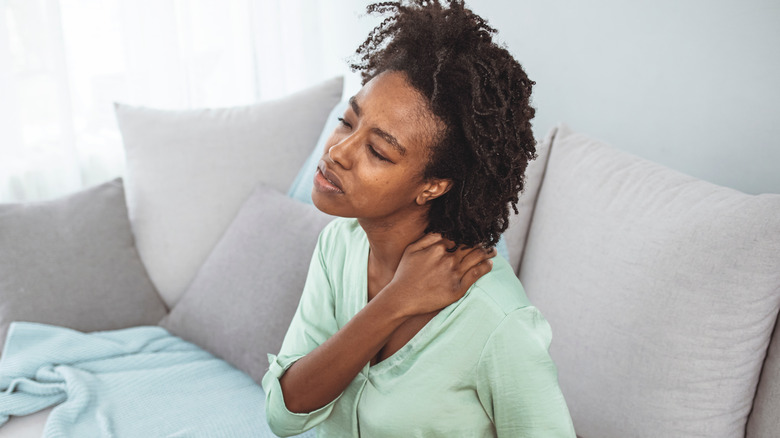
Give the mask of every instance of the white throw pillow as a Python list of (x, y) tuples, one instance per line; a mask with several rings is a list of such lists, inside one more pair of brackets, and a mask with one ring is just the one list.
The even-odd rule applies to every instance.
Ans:
[(341, 98), (343, 78), (334, 78), (314, 87), (281, 99), (242, 107), (177, 111), (160, 110), (116, 104), (116, 115), (124, 143), (127, 166), (125, 179), (129, 214), (139, 253), (155, 286), (169, 307), (174, 305), (244, 202), (259, 183), (264, 183), (282, 192), (286, 192), (316, 141), (330, 111)]

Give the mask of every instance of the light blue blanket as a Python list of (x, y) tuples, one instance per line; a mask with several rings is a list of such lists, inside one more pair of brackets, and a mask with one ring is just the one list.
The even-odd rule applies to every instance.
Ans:
[[(266, 423), (263, 390), (250, 377), (196, 346), (170, 334), (163, 328), (150, 326), (86, 334), (65, 328), (33, 323), (12, 323), (0, 361), (0, 426), (9, 420), (9, 415), (26, 415), (56, 404), (45, 426), (44, 437), (273, 437)], [(311, 431), (305, 436), (314, 436)]]

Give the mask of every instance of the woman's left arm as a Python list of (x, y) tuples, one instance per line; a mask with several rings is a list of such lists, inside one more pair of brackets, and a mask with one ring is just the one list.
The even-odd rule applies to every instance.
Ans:
[(529, 306), (510, 312), (493, 332), (482, 352), (478, 366), (477, 390), (480, 401), (493, 422), (499, 437), (576, 437), (567, 406), (558, 384), (557, 370), (548, 352), (551, 339), (550, 326), (535, 307)]

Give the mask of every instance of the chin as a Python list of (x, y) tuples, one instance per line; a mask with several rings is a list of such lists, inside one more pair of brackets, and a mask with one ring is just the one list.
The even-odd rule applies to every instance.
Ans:
[(332, 216), (345, 217), (355, 217), (354, 215), (350, 215), (345, 209), (334, 204), (334, 202), (325, 195), (320, 194), (316, 189), (313, 189), (311, 197), (313, 205), (319, 210), (323, 212)]

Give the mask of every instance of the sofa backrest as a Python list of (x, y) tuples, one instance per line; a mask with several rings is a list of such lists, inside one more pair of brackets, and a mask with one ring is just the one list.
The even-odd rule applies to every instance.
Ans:
[(522, 254), (519, 276), (531, 301), (542, 311), (554, 330), (551, 353), (558, 367), (561, 387), (568, 402), (578, 434), (584, 437), (743, 436), (780, 303), (780, 195), (750, 195), (708, 183), (620, 151), (560, 126), (554, 138)]

